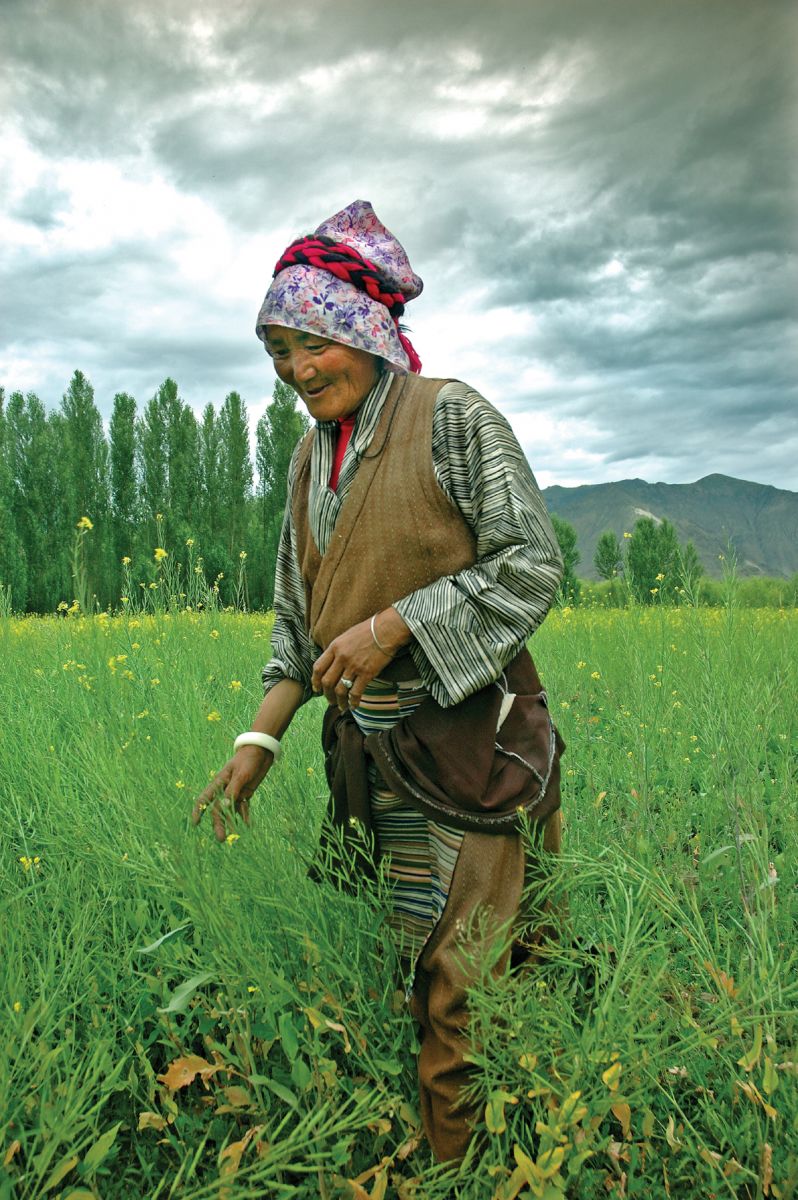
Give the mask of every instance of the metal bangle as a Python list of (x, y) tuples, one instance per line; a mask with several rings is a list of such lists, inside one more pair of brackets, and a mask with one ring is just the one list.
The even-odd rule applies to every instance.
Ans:
[(375, 629), (375, 622), (377, 613), (371, 616), (370, 627), (372, 637), (375, 644), (382, 654), (391, 657), (388, 651), (383, 647), (378, 638)]

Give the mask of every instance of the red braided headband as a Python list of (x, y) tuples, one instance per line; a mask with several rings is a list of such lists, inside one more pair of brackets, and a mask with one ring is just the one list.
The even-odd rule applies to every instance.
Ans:
[(286, 249), (276, 264), (273, 277), (292, 265), (308, 265), (328, 272), (358, 289), (385, 306), (396, 324), (399, 340), (408, 357), (411, 371), (420, 374), (422, 364), (412, 344), (399, 326), (399, 318), (404, 314), (405, 298), (401, 292), (393, 292), (375, 264), (360, 254), (355, 248), (323, 235), (299, 237)]

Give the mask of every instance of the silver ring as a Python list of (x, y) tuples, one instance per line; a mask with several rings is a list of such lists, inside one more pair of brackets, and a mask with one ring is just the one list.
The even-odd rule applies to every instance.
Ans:
[(341, 685), (347, 690), (351, 690), (354, 685), (354, 681), (342, 676), (340, 680)]

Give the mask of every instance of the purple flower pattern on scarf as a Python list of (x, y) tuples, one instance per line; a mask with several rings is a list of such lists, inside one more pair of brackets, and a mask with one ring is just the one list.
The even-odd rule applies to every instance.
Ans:
[[(399, 340), (397, 328), (386, 307), (352, 285), (327, 272), (308, 265), (295, 265), (285, 269), (272, 281), (258, 315), (256, 329), (259, 338), (265, 342), (265, 325), (273, 324), (321, 336), (365, 351), (383, 359), (390, 369), (401, 372), (409, 371), (409, 360)], [(402, 292), (408, 302), (421, 292), (424, 283), (413, 272), (403, 247), (379, 220), (368, 201), (355, 201), (320, 225), (314, 232), (350, 245), (375, 264), (394, 289)]]

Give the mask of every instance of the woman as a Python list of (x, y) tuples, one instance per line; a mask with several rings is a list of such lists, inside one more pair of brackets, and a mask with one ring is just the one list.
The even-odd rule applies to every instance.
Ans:
[[(401, 957), (411, 972), (412, 1008), (423, 1029), (418, 1081), (425, 1129), (436, 1156), (445, 1160), (464, 1156), (474, 1116), (459, 1096), (468, 1078), (466, 989), (488, 938), (504, 934), (519, 912), (525, 864), (517, 811), (525, 809), (549, 849), (559, 846), (558, 751), (544, 696), (524, 644), (546, 615), (561, 577), (562, 564), (552, 526), (525, 458), (505, 419), (476, 392), (458, 380), (423, 380), (417, 355), (398, 322), (406, 304), (423, 289), (403, 249), (366, 202), (355, 201), (282, 255), (258, 317), (257, 330), (281, 380), (295, 389), (317, 423), (293, 454), (276, 574), (272, 656), (263, 673), (266, 695), (249, 732), (236, 739), (235, 753), (196, 802), (195, 824), (209, 805), (216, 836), (223, 840), (232, 810), (248, 820), (248, 802), (280, 752), (280, 739), (298, 708), (316, 693), (329, 702), (322, 730), (331, 790), (330, 821), (351, 851), (350, 868), (372, 874), (379, 859), (393, 885), (390, 921)], [(506, 969), (507, 953), (492, 968)]]

